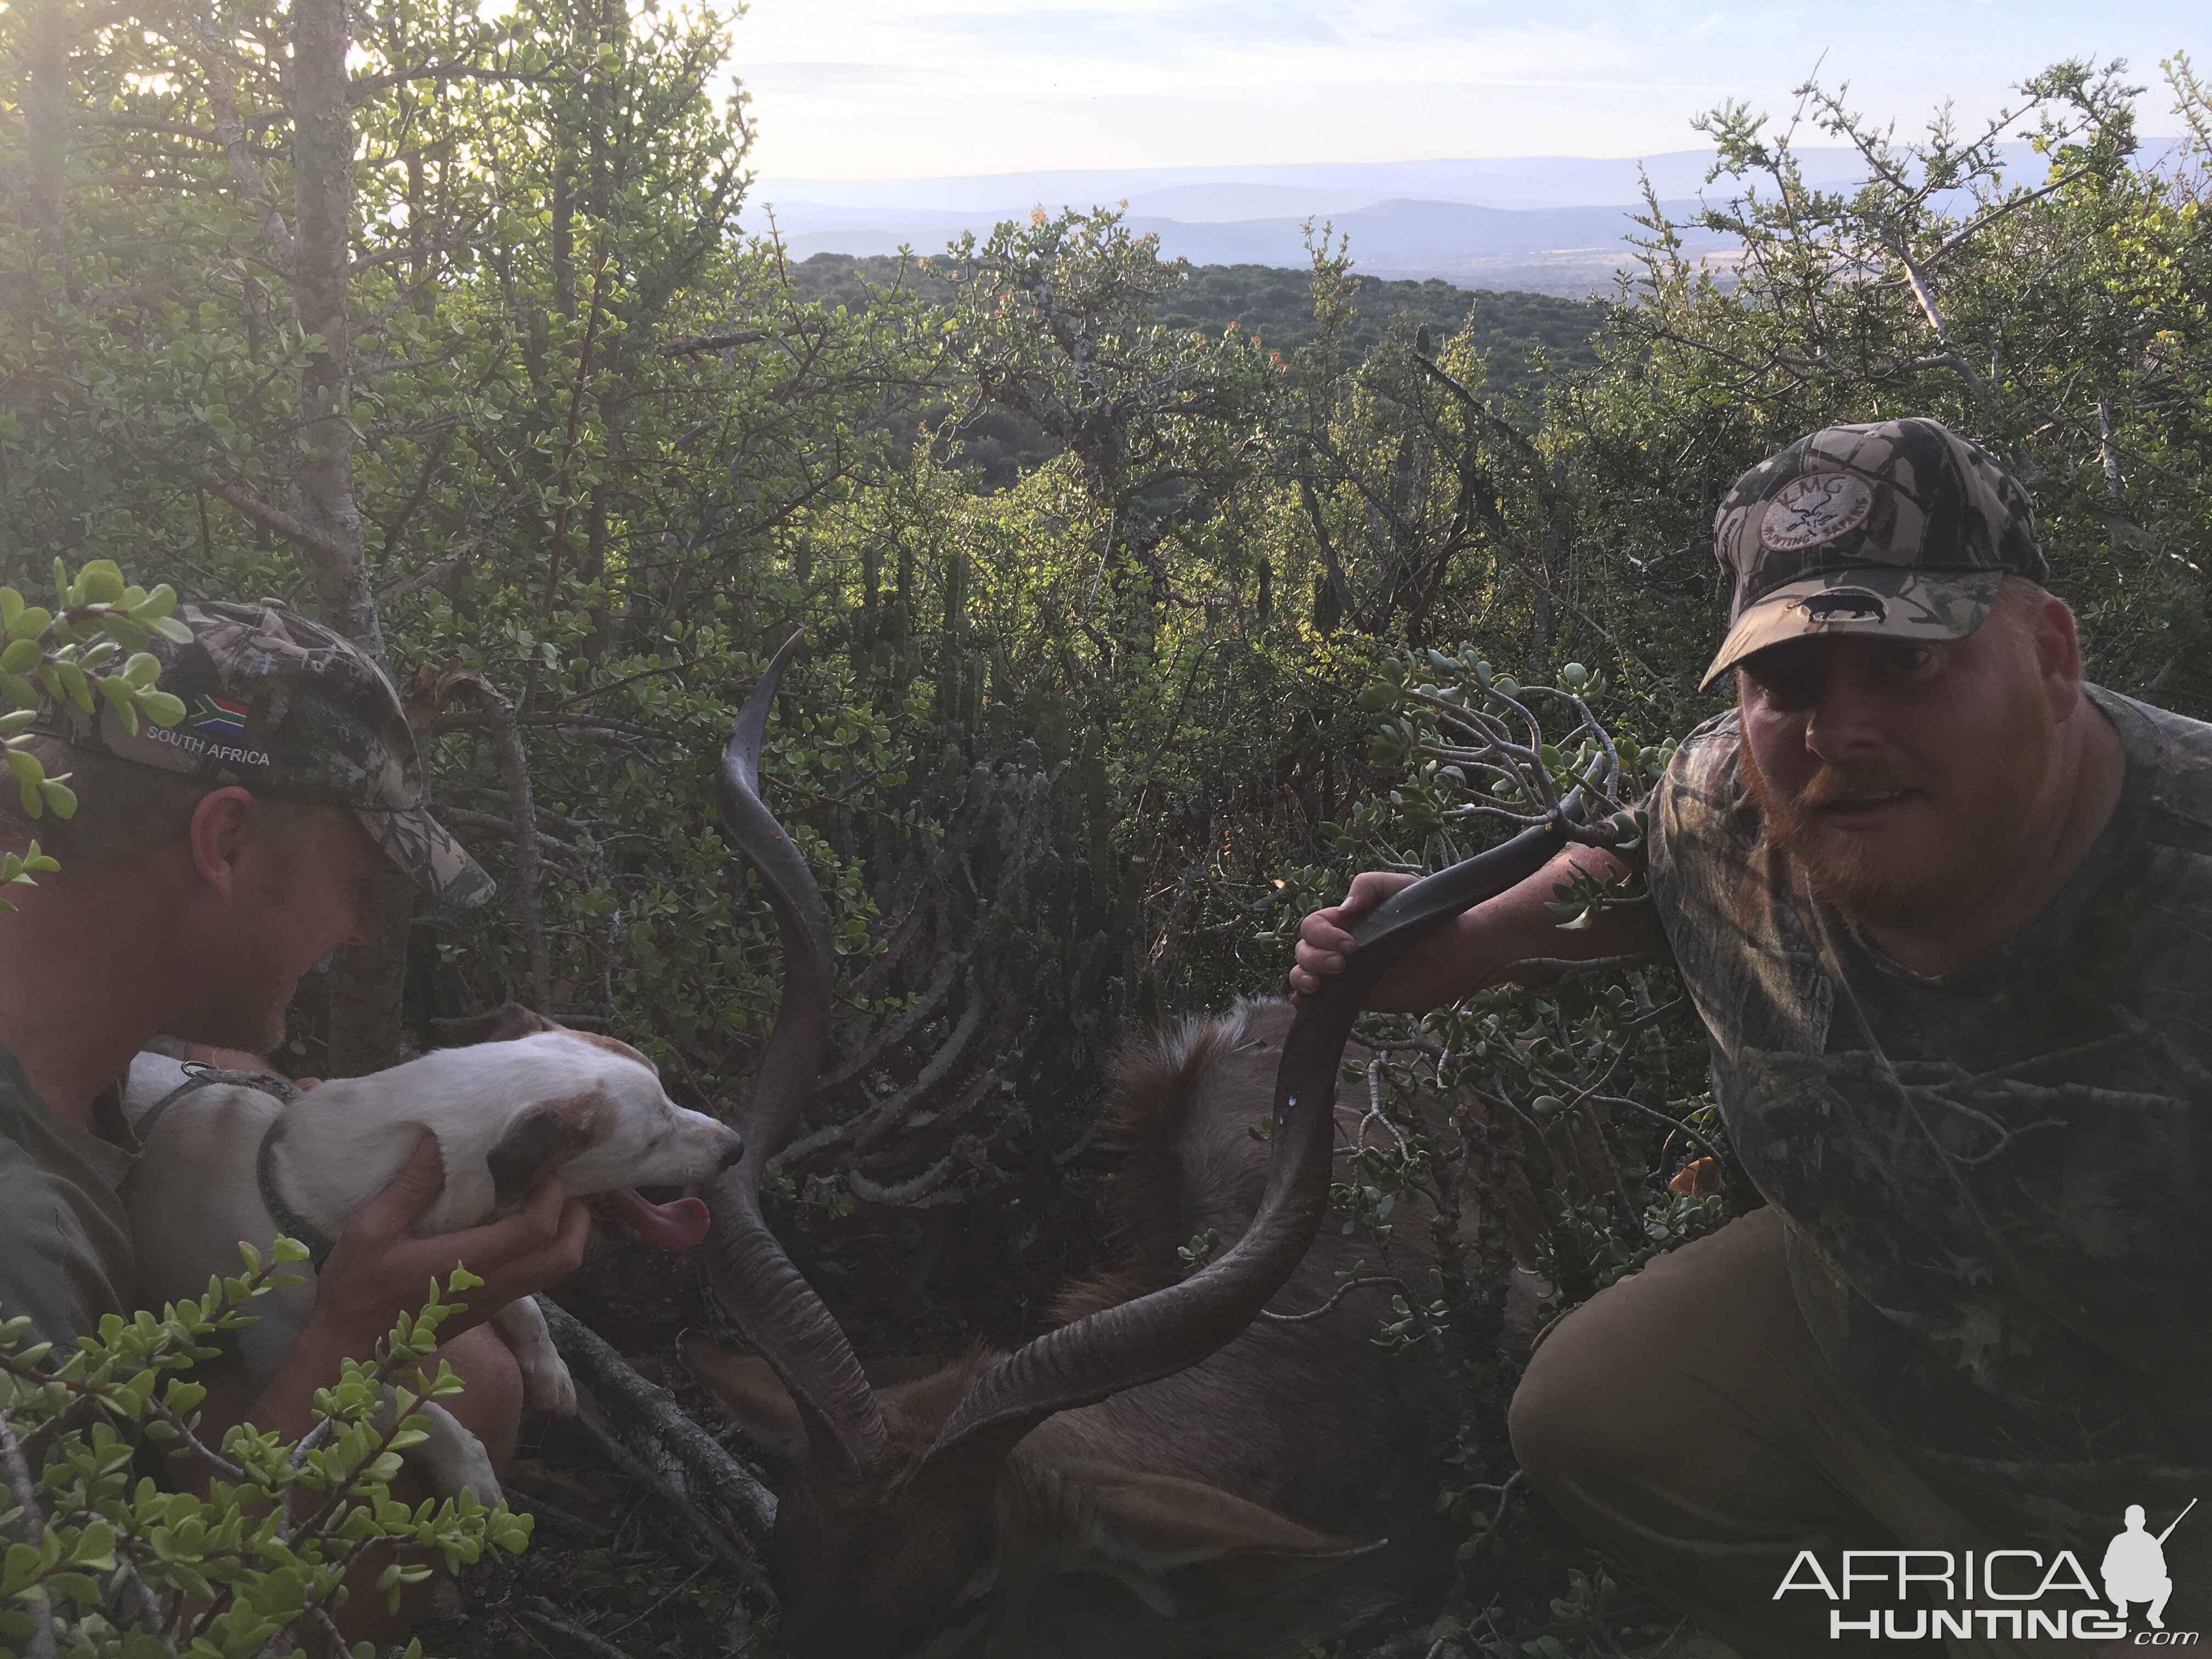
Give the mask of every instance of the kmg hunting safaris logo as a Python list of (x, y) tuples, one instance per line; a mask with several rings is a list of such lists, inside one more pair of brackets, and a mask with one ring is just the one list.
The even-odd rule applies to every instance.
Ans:
[(194, 730), (210, 738), (239, 738), (244, 735), (250, 710), (249, 703), (209, 694), (200, 694), (195, 697), (185, 721)]
[[(2150, 1534), (2143, 1505), (2129, 1505), (2122, 1531), (2113, 1536), (2100, 1561), (2098, 1584), (2071, 1549), (2051, 1554), (2027, 1549), (1955, 1552), (1938, 1549), (1852, 1550), (1841, 1552), (1839, 1570), (1832, 1574), (1812, 1550), (1800, 1550), (1774, 1595), (1774, 1600), (1807, 1593), (1828, 1601), (1828, 1638), (1918, 1642), (1969, 1640), (2021, 1642), (2044, 1639), (2114, 1642), (2148, 1647), (2198, 1645), (2200, 1632), (2166, 1630), (2162, 1614), (2174, 1588), (2166, 1570), (2162, 1546), (2197, 1503), (2193, 1498), (2160, 1533)], [(2143, 1627), (2130, 1633), (2130, 1606), (2144, 1606)]]
[(1768, 501), (1761, 520), (1759, 540), (1764, 548), (1776, 551), (1799, 551), (1838, 538), (1864, 523), (1875, 505), (1873, 491), (1863, 479), (1844, 472), (1802, 474), (1783, 486)]

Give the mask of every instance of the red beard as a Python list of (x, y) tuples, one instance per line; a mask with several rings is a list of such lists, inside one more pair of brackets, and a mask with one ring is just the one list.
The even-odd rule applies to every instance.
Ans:
[[(2039, 679), (2027, 675), (2017, 688), (1998, 730), (1975, 753), (1955, 756), (1939, 778), (1916, 776), (1911, 765), (1881, 762), (1822, 765), (1798, 793), (1783, 798), (1761, 772), (1747, 743), (1739, 742), (1742, 775), (1765, 819), (1767, 834), (1804, 868), (1811, 887), (1856, 927), (1899, 927), (1922, 921), (1980, 896), (2018, 856), (2031, 831), (2035, 810), (2057, 764), (2058, 729)], [(1845, 830), (1826, 819), (1820, 809), (1835, 802), (1867, 798), (1899, 788), (1917, 788), (1928, 796), (1942, 819), (1940, 845), (1931, 852), (1907, 853), (1879, 834)]]

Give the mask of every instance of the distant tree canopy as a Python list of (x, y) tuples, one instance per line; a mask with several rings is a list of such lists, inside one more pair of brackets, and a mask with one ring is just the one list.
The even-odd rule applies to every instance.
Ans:
[[(1591, 367), (1607, 308), (1600, 303), (1532, 294), (1462, 289), (1442, 281), (1362, 279), (1358, 284), (1340, 346), (1356, 356), (1371, 352), (1395, 329), (1408, 337), (1421, 327), (1445, 338), (1468, 330), (1485, 364), (1488, 394), (1514, 399), (1539, 418), (1547, 378), (1564, 368)], [(1147, 316), (1160, 326), (1218, 336), (1233, 325), (1261, 347), (1287, 357), (1314, 341), (1318, 330), (1309, 272), (1272, 266), (1186, 266), (1151, 306)], [(917, 249), (915, 258), (819, 253), (788, 267), (794, 287), (812, 300), (861, 313), (887, 288), (906, 289), (925, 304), (949, 305), (952, 291), (943, 261)], [(1059, 452), (1059, 444), (1016, 411), (994, 407), (969, 416), (957, 429), (957, 454), (960, 464), (979, 467), (988, 486), (1000, 489)]]
[[(1462, 289), (1442, 280), (1387, 280), (1362, 278), (1345, 342), (1347, 349), (1363, 355), (1380, 343), (1395, 320), (1448, 336), (1471, 324), (1479, 348), (1491, 354), (1492, 389), (1518, 393), (1542, 385), (1538, 350), (1551, 370), (1589, 366), (1596, 361), (1593, 338), (1606, 319), (1604, 304), (1546, 295)], [(1170, 327), (1218, 333), (1235, 323), (1270, 349), (1288, 354), (1313, 340), (1316, 328), (1308, 272), (1276, 267), (1243, 264), (1188, 266), (1182, 282), (1164, 294), (1151, 314), (1155, 321)], [(790, 266), (793, 284), (811, 298), (863, 310), (873, 293), (896, 279), (902, 261), (896, 257), (818, 253)]]
[[(1577, 664), (1607, 683), (1606, 714), (1656, 739), (1722, 706), (1695, 685), (1725, 608), (1710, 554), (1713, 507), (1742, 469), (1821, 423), (1931, 414), (1976, 435), (2022, 475), (2100, 678), (2197, 715), (2211, 714), (2212, 110), (2185, 59), (2165, 82), (2188, 135), (2176, 167), (2142, 169), (2121, 71), (2057, 65), (1987, 131), (1899, 143), (1809, 88), (1800, 119), (1863, 151), (1869, 182), (1846, 192), (1806, 186), (1785, 132), (1741, 108), (1715, 112), (1717, 224), (1741, 243), (1724, 270), (1689, 260), (1656, 206), (1613, 306), (1366, 280), (1345, 251), (1318, 245), (1309, 271), (1180, 268), (1108, 210), (1037, 217), (912, 263), (786, 258), (733, 230), (750, 134), (742, 96), (723, 96), (730, 25), (698, 10), (534, 0), (492, 14), (394, 0), (244, 0), (216, 14), (40, 0), (0, 14), (0, 579), (38, 605), (56, 557), (196, 598), (283, 598), (378, 652), (406, 695), (432, 767), (434, 805), (501, 879), (501, 902), (470, 919), (399, 908), (383, 943), (317, 976), (296, 1014), (290, 1062), (337, 1074), (380, 1066), (431, 1038), (430, 1020), (517, 998), (647, 1047), (679, 1097), (710, 1107), (741, 1086), (775, 1012), (777, 950), (759, 893), (713, 828), (713, 762), (735, 701), (794, 629), (811, 641), (769, 730), (767, 787), (826, 888), (843, 970), (837, 1066), (789, 1157), (781, 1222), (842, 1315), (902, 1353), (1030, 1330), (1097, 1237), (1090, 1136), (1105, 1053), (1130, 1024), (1278, 983), (1286, 924), (1363, 862), (1441, 856), (1424, 825), (1455, 786), (1358, 699), (1430, 652), (1537, 679)], [(1517, 1066), (1642, 1067), (1624, 1089), (1710, 1138), (1687, 1031), (1625, 1046), (1613, 984), (1497, 1008), (1465, 1085), (1514, 1096)], [(1615, 1127), (1611, 1189), (1567, 1185), (1553, 1125), (1528, 1144), (1560, 1283), (1592, 1284), (1643, 1248), (1672, 1136)], [(2047, 176), (2008, 182), (1995, 142), (2025, 130), (2043, 146)], [(1467, 1479), (1498, 1480), (1491, 1431)]]

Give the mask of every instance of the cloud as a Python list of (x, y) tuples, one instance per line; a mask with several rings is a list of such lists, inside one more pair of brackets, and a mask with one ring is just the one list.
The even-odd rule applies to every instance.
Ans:
[(940, 86), (954, 76), (952, 71), (935, 67), (873, 63), (769, 62), (748, 64), (744, 79), (757, 89), (764, 87), (802, 92), (816, 88), (848, 88), (896, 87), (932, 88)]
[(1638, 155), (1691, 146), (1690, 117), (1728, 97), (1785, 112), (1792, 88), (1825, 59), (1824, 79), (1846, 81), (1868, 114), (1916, 127), (1943, 97), (1956, 97), (1962, 120), (1993, 110), (2014, 83), (2058, 58), (2090, 50), (2150, 65), (2203, 31), (2175, 3), (2122, 5), (2087, 23), (2069, 0), (2010, 0), (2001, 33), (1972, 9), (1929, 8), (1912, 0), (1864, 0), (1840, 11), (1791, 5), (1717, 12), (1711, 0), (755, 0), (734, 32), (737, 70), (755, 93), (761, 168), (781, 176), (912, 176), (1027, 169), (1522, 155)]

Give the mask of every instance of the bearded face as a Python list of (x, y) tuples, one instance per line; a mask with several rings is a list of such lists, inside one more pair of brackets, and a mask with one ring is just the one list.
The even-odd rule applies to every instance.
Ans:
[(1742, 678), (1742, 773), (1771, 835), (1805, 872), (1811, 886), (1855, 925), (1880, 928), (1921, 924), (1984, 896), (2021, 854), (2055, 780), (2060, 732), (2029, 629), (2014, 616), (2001, 614), (1966, 640), (1931, 645), (1870, 638), (1806, 640), (1779, 647), (1747, 665)]

